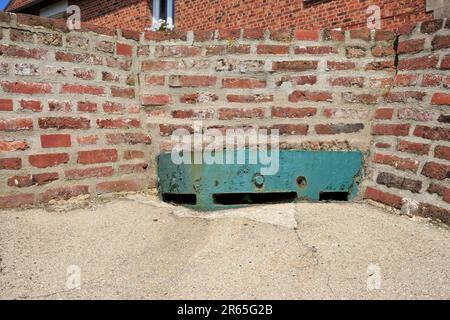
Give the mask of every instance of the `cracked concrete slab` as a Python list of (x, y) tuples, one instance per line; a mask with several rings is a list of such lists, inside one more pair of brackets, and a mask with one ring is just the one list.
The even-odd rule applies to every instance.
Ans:
[[(163, 203), (151, 195), (131, 195), (126, 197), (68, 212), (53, 212), (40, 209), (0, 212), (0, 299), (97, 299), (348, 299), (450, 298), (449, 261), (450, 232), (446, 228), (391, 214), (365, 204), (293, 204), (271, 205), (209, 213), (201, 213)], [(66, 289), (67, 268), (72, 265), (81, 267), (81, 289)], [(380, 267), (381, 289), (367, 290), (368, 268), (371, 264)]]

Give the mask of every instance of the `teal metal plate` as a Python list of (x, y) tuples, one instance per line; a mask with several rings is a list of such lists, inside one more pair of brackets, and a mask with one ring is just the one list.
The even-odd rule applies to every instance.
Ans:
[(172, 162), (170, 153), (161, 154), (157, 157), (159, 192), (163, 199), (167, 195), (196, 195), (196, 203), (189, 206), (201, 211), (218, 210), (228, 208), (245, 206), (250, 204), (223, 205), (216, 202), (214, 195), (221, 194), (266, 194), (294, 192), (298, 195), (295, 199), (314, 202), (321, 200), (321, 194), (333, 192), (348, 193), (348, 201), (352, 200), (358, 193), (358, 185), (361, 180), (363, 157), (360, 151), (311, 151), (279, 150), (279, 171), (274, 175), (261, 175), (261, 164), (185, 164), (177, 165)]

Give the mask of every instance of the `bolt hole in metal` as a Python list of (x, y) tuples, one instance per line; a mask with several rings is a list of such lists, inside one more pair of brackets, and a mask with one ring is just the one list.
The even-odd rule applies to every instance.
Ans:
[(296, 182), (298, 186), (300, 189), (304, 189), (307, 185), (307, 181), (305, 177), (303, 176), (299, 176), (298, 178), (297, 176)]

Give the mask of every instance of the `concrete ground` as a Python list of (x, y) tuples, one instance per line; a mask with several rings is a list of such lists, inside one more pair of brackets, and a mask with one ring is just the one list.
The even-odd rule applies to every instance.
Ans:
[[(352, 299), (381, 299), (450, 298), (450, 232), (446, 228), (391, 214), (366, 204), (289, 204), (265, 206), (207, 214), (201, 214), (159, 202), (155, 196), (137, 194), (67, 212), (55, 210), (0, 211), (0, 299), (97, 299)], [(68, 267), (72, 265), (79, 266), (81, 282), (80, 289), (67, 290)], [(368, 278), (371, 286), (380, 289), (368, 290)]]

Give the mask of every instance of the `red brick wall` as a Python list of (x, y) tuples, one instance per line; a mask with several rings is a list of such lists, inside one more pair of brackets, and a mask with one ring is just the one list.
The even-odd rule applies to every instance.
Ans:
[(141, 43), (138, 34), (84, 26), (82, 30), (69, 32), (60, 22), (19, 15), (0, 15), (0, 207), (45, 203), (53, 199), (67, 199), (74, 195), (88, 193), (93, 195), (124, 190), (141, 190), (155, 185), (155, 155), (171, 149), (171, 131), (179, 127), (193, 130), (194, 120), (202, 120), (205, 128), (267, 128), (280, 130), (281, 148), (308, 150), (361, 150), (365, 160), (365, 179), (360, 188), (360, 197), (382, 203), (409, 214), (425, 216), (450, 223), (449, 174), (450, 164), (449, 73), (450, 21), (437, 20), (400, 27), (397, 33), (380, 30), (323, 31), (253, 29), (183, 32), (145, 32)]
[[(107, 28), (120, 28), (137, 31), (143, 31), (145, 27), (151, 26), (151, 20), (150, 2), (146, 0), (69, 0), (69, 5), (78, 5), (81, 10), (81, 15), (82, 21), (92, 23)], [(22, 11), (23, 13), (36, 15), (39, 16), (39, 11), (43, 6), (42, 4), (38, 4)], [(59, 0), (52, 0), (50, 1), (45, 1), (45, 5), (49, 5)]]
[(371, 162), (368, 177), (372, 180), (366, 192), (366, 197), (399, 209), (403, 209), (404, 213), (435, 217), (450, 223), (449, 205), (450, 201), (450, 83), (450, 52), (450, 20), (445, 24), (442, 19), (422, 23), (421, 25), (402, 28), (402, 34), (399, 40), (398, 51), (399, 55), (398, 72), (394, 79), (394, 87), (385, 96), (386, 103), (377, 110), (372, 131), (374, 137)]
[[(137, 66), (134, 57), (137, 52), (137, 41), (116, 35), (114, 30), (84, 27), (81, 31), (68, 32), (64, 24), (57, 21), (22, 15), (17, 16), (0, 13), (0, 208), (10, 208), (24, 205), (45, 204), (53, 200), (59, 200), (87, 194), (94, 195), (118, 191), (136, 191), (146, 189), (150, 183), (149, 164), (151, 139), (143, 127), (137, 96)], [(136, 35), (125, 31), (124, 35)], [(96, 32), (105, 32), (101, 36)]]
[(98, 0), (94, 1), (86, 0), (71, 0), (69, 3), (80, 6), (82, 17), (82, 21), (93, 23), (103, 27), (112, 28), (121, 28), (139, 31), (143, 31), (145, 27), (151, 26), (151, 14), (149, 0)]
[(232, 0), (177, 0), (175, 7), (175, 27), (182, 30), (203, 30), (223, 28), (261, 28), (280, 29), (289, 28), (316, 29), (341, 27), (347, 29), (365, 27), (367, 19), (366, 10), (369, 5), (374, 4), (381, 7), (383, 29), (392, 29), (404, 23), (417, 22), (432, 19), (432, 14), (425, 13), (425, 0), (375, 0), (371, 1), (357, 0), (336, 0), (326, 1), (319, 4), (304, 7), (304, 0), (254, 0), (250, 1)]

